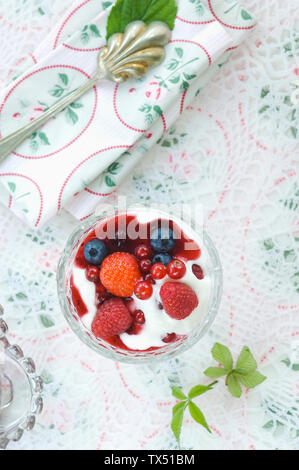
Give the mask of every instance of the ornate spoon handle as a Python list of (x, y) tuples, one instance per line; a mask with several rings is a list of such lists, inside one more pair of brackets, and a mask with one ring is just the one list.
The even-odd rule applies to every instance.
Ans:
[(0, 140), (0, 163), (19, 145), (27, 138), (29, 137), (53, 117), (77, 100), (88, 91), (93, 88), (102, 77), (98, 74), (97, 74), (79, 88), (75, 90), (56, 103), (40, 116), (9, 135)]
[(33, 121), (0, 140), (0, 163), (17, 147), (27, 138), (29, 137), (48, 121), (78, 99), (104, 78), (118, 83), (126, 81), (129, 78), (141, 78), (146, 72), (149, 66), (154, 66), (159, 64), (163, 61), (165, 54), (164, 48), (169, 41), (171, 36), (171, 32), (167, 25), (162, 22), (157, 21), (152, 23), (148, 26), (141, 21), (136, 21), (129, 24), (126, 28), (124, 33), (116, 33), (109, 38), (107, 44), (99, 53), (98, 58), (97, 71), (93, 77), (82, 86), (54, 104), (42, 115)]

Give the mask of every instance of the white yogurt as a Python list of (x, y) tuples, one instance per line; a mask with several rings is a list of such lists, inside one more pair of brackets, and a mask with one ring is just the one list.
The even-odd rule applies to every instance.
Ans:
[[(120, 338), (127, 347), (134, 350), (145, 350), (151, 347), (161, 347), (167, 344), (161, 340), (168, 334), (188, 335), (202, 322), (208, 311), (212, 284), (211, 279), (207, 274), (205, 269), (207, 262), (206, 254), (203, 248), (203, 244), (192, 230), (188, 230), (185, 225), (171, 217), (182, 229), (186, 235), (198, 243), (202, 251), (199, 259), (185, 262), (186, 270), (184, 277), (176, 281), (166, 276), (161, 280), (155, 281), (156, 283), (153, 287), (153, 294), (148, 300), (140, 300), (134, 295), (131, 297), (134, 299), (135, 307), (143, 311), (145, 318), (145, 322), (140, 332), (137, 335), (124, 333), (120, 335)], [(161, 300), (159, 292), (162, 285), (167, 281), (176, 282), (183, 282), (192, 288), (197, 296), (199, 304), (187, 318), (180, 320), (173, 319), (163, 310), (158, 307)], [(84, 269), (73, 267), (73, 282), (79, 291), (82, 298), (89, 312), (81, 318), (86, 327), (90, 328), (96, 312), (95, 297), (96, 291), (95, 284), (87, 280)], [(192, 264), (199, 263), (203, 270), (205, 278), (201, 280), (196, 278), (192, 271)], [(157, 214), (153, 212), (144, 216), (141, 221), (141, 213), (137, 214), (139, 222), (144, 223), (153, 220), (157, 218)]]
[[(144, 312), (145, 319), (145, 323), (140, 333), (136, 335), (130, 335), (126, 333), (119, 336), (126, 346), (131, 349), (142, 350), (152, 347), (159, 347), (167, 345), (161, 340), (169, 333), (175, 333), (178, 335), (188, 335), (196, 328), (204, 317), (208, 310), (211, 286), (211, 280), (206, 277), (202, 280), (197, 279), (192, 271), (192, 265), (194, 261), (186, 263), (186, 275), (178, 281), (175, 281), (167, 276), (156, 283), (153, 287), (153, 294), (148, 300), (140, 300), (134, 294), (133, 297), (136, 307)], [(165, 311), (160, 309), (158, 305), (161, 301), (159, 292), (162, 285), (168, 281), (175, 282), (182, 282), (190, 286), (196, 293), (199, 303), (198, 307), (187, 317), (181, 320), (177, 320), (170, 317)]]

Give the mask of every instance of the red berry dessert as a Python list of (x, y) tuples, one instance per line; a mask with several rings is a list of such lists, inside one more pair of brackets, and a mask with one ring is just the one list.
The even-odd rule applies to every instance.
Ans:
[(208, 311), (211, 291), (211, 280), (205, 270), (206, 260), (201, 241), (197, 235), (182, 222), (163, 218), (157, 213), (136, 210), (100, 220), (97, 227), (89, 232), (77, 251), (73, 265), (70, 285), (74, 307), (84, 323), (92, 332), (94, 336), (122, 349), (133, 351), (146, 351), (165, 347), (179, 340), (187, 338), (201, 322)]

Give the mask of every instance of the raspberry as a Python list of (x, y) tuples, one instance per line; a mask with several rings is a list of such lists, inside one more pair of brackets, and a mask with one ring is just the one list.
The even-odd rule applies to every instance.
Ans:
[(183, 283), (179, 282), (167, 282), (160, 288), (160, 296), (165, 310), (168, 315), (174, 319), (181, 320), (189, 316), (194, 309), (198, 306), (198, 299), (194, 291), (187, 285)]
[(105, 301), (100, 307), (94, 319), (91, 328), (94, 335), (104, 339), (112, 336), (119, 335), (123, 333), (129, 329), (133, 321), (129, 311), (122, 300), (118, 298), (114, 298)]
[(101, 265), (100, 276), (101, 282), (107, 290), (116, 296), (123, 297), (128, 297), (132, 296), (136, 282), (141, 278), (141, 276), (136, 258), (132, 254), (121, 252), (115, 252), (106, 257)]

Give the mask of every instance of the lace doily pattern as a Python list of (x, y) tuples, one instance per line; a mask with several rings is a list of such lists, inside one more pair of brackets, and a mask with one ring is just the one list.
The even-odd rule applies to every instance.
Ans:
[[(213, 431), (210, 435), (186, 414), (182, 434), (182, 447), (188, 449), (298, 449), (299, 417), (298, 387), (299, 353), (299, 249), (299, 197), (298, 164), (299, 139), (298, 104), (294, 99), (294, 82), (299, 81), (299, 24), (296, 18), (297, 0), (285, 2), (248, 0), (243, 5), (258, 18), (258, 25), (242, 46), (233, 52), (229, 62), (221, 66), (221, 73), (215, 75), (174, 125), (147, 154), (118, 190), (133, 200), (161, 202), (192, 202), (196, 197), (205, 206), (206, 229), (219, 250), (224, 272), (224, 291), (220, 311), (209, 334), (190, 350), (166, 363), (138, 367), (109, 361), (90, 352), (68, 328), (59, 310), (56, 293), (55, 270), (66, 239), (76, 222), (66, 211), (39, 230), (29, 229), (6, 208), (0, 207), (1, 290), (12, 341), (22, 345), (35, 360), (45, 383), (45, 408), (34, 430), (17, 443), (10, 445), (13, 449), (176, 449), (176, 443), (170, 429), (172, 398), (169, 385), (179, 385), (186, 388), (205, 381), (202, 371), (211, 364), (211, 348), (216, 340), (227, 344), (236, 357), (245, 343), (253, 350), (261, 371), (268, 378), (263, 384), (235, 399), (228, 394), (221, 379), (214, 391), (202, 396), (199, 402)], [(60, 2), (26, 2), (32, 9), (29, 15), (9, 9), (9, 22), (29, 27), (22, 34), (23, 40), (13, 54), (14, 29), (2, 24), (5, 2), (0, 2), (1, 29), (10, 47), (1, 48), (1, 76), (12, 68), (18, 73), (15, 59), (28, 53), (59, 15)], [(195, 1), (200, 20), (211, 20), (201, 12), (200, 2)], [(33, 14), (33, 3), (42, 7), (45, 15)], [(234, 1), (226, 0), (227, 7), (234, 14)], [(40, 24), (42, 31), (34, 30)]]

